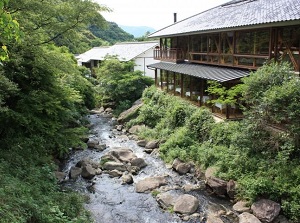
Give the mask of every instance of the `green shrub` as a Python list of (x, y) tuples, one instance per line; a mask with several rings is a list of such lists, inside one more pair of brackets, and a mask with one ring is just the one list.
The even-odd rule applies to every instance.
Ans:
[(190, 131), (190, 133), (196, 139), (200, 142), (202, 142), (208, 139), (212, 125), (214, 122), (211, 112), (207, 109), (199, 108), (201, 109), (196, 109), (196, 111), (191, 115), (187, 121), (187, 127)]
[(174, 133), (169, 136), (165, 143), (162, 144), (159, 149), (161, 157), (167, 162), (172, 162), (175, 158), (179, 158), (184, 161), (191, 159), (190, 153), (192, 152), (191, 146), (195, 145), (196, 143), (190, 135), (189, 131), (186, 127), (182, 127), (177, 129)]
[[(282, 84), (282, 79), (294, 81), (294, 78), (285, 78), (291, 74), (277, 74), (281, 77), (275, 77), (274, 82), (268, 75), (254, 78), (254, 83), (246, 82), (249, 86), (247, 98), (254, 94), (250, 101), (255, 105), (252, 109), (258, 109), (250, 112), (243, 121), (227, 121), (215, 123), (209, 110), (198, 108), (183, 101), (177, 97), (171, 96), (153, 87), (146, 89), (143, 94), (144, 103), (137, 118), (131, 123), (138, 122), (148, 125), (139, 135), (143, 138), (152, 139), (159, 139), (162, 143), (159, 148), (160, 156), (167, 162), (172, 162), (176, 157), (186, 161), (192, 160), (205, 168), (212, 166), (218, 167), (217, 175), (225, 180), (235, 179), (239, 185), (236, 199), (243, 199), (253, 202), (260, 198), (268, 198), (280, 203), (284, 214), (294, 222), (299, 222), (300, 216), (300, 176), (299, 146), (295, 141), (295, 136), (299, 135), (297, 123), (289, 126), (288, 131), (281, 132), (266, 125), (266, 121), (270, 120), (261, 108), (265, 105), (257, 104), (260, 100), (255, 96), (268, 95), (263, 92), (265, 87), (256, 85), (261, 85), (260, 80), (264, 83), (278, 85)], [(266, 87), (267, 91), (277, 89), (281, 99), (288, 95), (290, 97), (288, 111), (284, 116), (297, 119), (298, 115), (296, 103), (299, 95), (294, 95), (297, 84), (288, 82), (286, 86), (290, 86), (286, 92), (283, 88), (273, 87)], [(263, 99), (264, 103), (276, 101), (276, 91)], [(269, 111), (279, 110), (279, 103)], [(281, 120), (281, 114), (270, 119)], [(266, 67), (264, 71), (274, 70)], [(263, 117), (257, 116), (262, 111)]]

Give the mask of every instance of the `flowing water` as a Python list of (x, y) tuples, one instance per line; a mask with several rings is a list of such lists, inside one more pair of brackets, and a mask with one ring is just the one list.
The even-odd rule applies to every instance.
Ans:
[[(126, 184), (122, 186), (122, 180), (119, 178), (113, 178), (106, 174), (102, 174), (94, 177), (92, 181), (95, 182), (92, 193), (87, 188), (92, 182), (85, 180), (80, 177), (75, 180), (67, 180), (63, 185), (72, 189), (86, 194), (90, 197), (86, 207), (91, 213), (93, 218), (96, 223), (154, 223), (201, 222), (201, 216), (222, 212), (223, 213), (230, 211), (230, 205), (227, 200), (214, 197), (208, 195), (205, 189), (199, 191), (187, 192), (198, 198), (200, 206), (197, 211), (200, 216), (184, 221), (177, 215), (171, 211), (165, 211), (160, 208), (157, 202), (151, 193), (135, 193), (135, 182), (150, 176), (165, 176), (169, 182), (166, 188), (173, 188), (172, 193), (177, 194), (182, 194), (187, 193), (180, 188), (184, 185), (189, 184), (198, 184), (203, 188), (205, 182), (196, 181), (191, 174), (182, 176), (166, 167), (165, 163), (157, 157), (143, 152), (143, 148), (138, 146), (134, 140), (129, 140), (118, 135), (116, 130), (112, 130), (115, 124), (111, 117), (104, 114), (92, 114), (88, 117), (92, 125), (90, 132), (90, 138), (94, 138), (106, 144), (108, 148), (102, 152), (98, 152), (90, 149), (76, 151), (72, 153), (64, 168), (65, 173), (69, 171), (71, 167), (76, 165), (76, 163), (86, 157), (98, 162), (100, 161), (102, 156), (108, 152), (110, 148), (117, 147), (125, 147), (129, 148), (139, 157), (144, 159), (148, 165), (140, 171), (138, 175), (133, 176), (134, 183), (130, 185)], [(227, 223), (236, 221), (224, 214), (221, 218), (223, 222)]]

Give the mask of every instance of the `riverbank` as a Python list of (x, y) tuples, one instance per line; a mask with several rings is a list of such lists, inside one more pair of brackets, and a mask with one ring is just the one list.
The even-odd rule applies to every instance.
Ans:
[[(173, 170), (172, 166), (166, 165), (158, 156), (157, 149), (149, 153), (141, 144), (136, 135), (130, 130), (121, 125), (117, 124), (115, 119), (108, 113), (100, 111), (99, 113), (90, 115), (91, 126), (89, 138), (87, 145), (88, 149), (80, 150), (76, 150), (68, 160), (63, 172), (69, 173), (63, 182), (64, 186), (88, 195), (90, 198), (85, 207), (91, 212), (95, 222), (120, 222), (124, 223), (129, 222), (200, 222), (205, 217), (209, 219), (219, 219), (219, 222), (223, 218), (223, 223), (235, 222), (236, 216), (231, 210), (230, 203), (223, 198), (218, 198), (215, 196), (209, 196), (209, 192), (205, 188), (205, 184), (203, 180), (198, 180), (195, 176), (196, 172), (191, 169), (189, 173), (181, 174)], [(90, 163), (95, 169), (94, 176), (90, 178), (90, 176), (80, 174), (77, 176), (71, 174), (72, 170), (81, 163), (81, 169), (84, 168), (83, 160)], [(189, 201), (184, 207), (178, 204), (186, 199)], [(185, 209), (191, 204), (190, 199), (195, 200), (195, 205)], [(99, 150), (100, 145), (105, 145), (104, 149)], [(127, 181), (129, 175), (132, 177), (132, 181)], [(95, 173), (99, 167), (103, 171)], [(190, 198), (185, 196), (190, 194)], [(100, 166), (94, 166), (95, 163)]]
[[(284, 181), (288, 182), (295, 177), (287, 168), (288, 164), (294, 166), (294, 162), (286, 159), (282, 152), (285, 151), (287, 145), (293, 140), (286, 134), (275, 134), (271, 132), (260, 123), (254, 120), (245, 118), (243, 121), (227, 121), (219, 123), (215, 122), (210, 111), (190, 105), (188, 102), (179, 99), (165, 93), (154, 88), (147, 88), (143, 95), (143, 105), (139, 107), (136, 113), (131, 115), (131, 120), (124, 118), (128, 128), (138, 125), (144, 126), (138, 135), (141, 139), (148, 141), (155, 140), (159, 142), (159, 156), (167, 163), (172, 164), (176, 158), (186, 163), (192, 162), (204, 172), (211, 167), (216, 168), (216, 176), (220, 181), (224, 188), (227, 182), (235, 182), (231, 185), (239, 185), (231, 201), (246, 201), (250, 207), (256, 207), (256, 202), (265, 201), (272, 206), (272, 216), (269, 216), (268, 222), (276, 221), (276, 216), (284, 214), (288, 216), (295, 216), (295, 212), (291, 214), (292, 209), (297, 207), (297, 205), (293, 207), (295, 198), (289, 189), (284, 188), (285, 183)], [(266, 221), (258, 213), (257, 216), (261, 221)], [(296, 184), (291, 183), (290, 186), (295, 188)], [(255, 213), (253, 209), (249, 212)]]

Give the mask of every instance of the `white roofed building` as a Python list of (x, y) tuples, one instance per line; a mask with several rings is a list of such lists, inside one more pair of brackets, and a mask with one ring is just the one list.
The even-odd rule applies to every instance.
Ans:
[(153, 52), (155, 48), (159, 45), (159, 41), (146, 41), (144, 42), (128, 42), (118, 43), (112, 46), (108, 47), (95, 47), (88, 51), (84, 53), (77, 56), (78, 65), (85, 66), (89, 68), (98, 67), (100, 62), (104, 60), (106, 56), (115, 56), (121, 61), (127, 61), (134, 60), (135, 64), (134, 70), (139, 70), (143, 72), (145, 76), (150, 76), (148, 77), (154, 78), (154, 70), (147, 69), (147, 65), (155, 63), (153, 56)]

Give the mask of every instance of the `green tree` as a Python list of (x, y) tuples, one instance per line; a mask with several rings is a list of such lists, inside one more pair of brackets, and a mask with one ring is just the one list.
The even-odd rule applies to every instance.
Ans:
[[(37, 0), (10, 0), (8, 7), (12, 15), (18, 19), (21, 23), (21, 27), (25, 34), (26, 41), (23, 43), (31, 46), (31, 47), (50, 43), (54, 43), (59, 46), (66, 46), (73, 51), (73, 53), (83, 52), (84, 50), (82, 47), (91, 47), (86, 37), (87, 27), (91, 25), (95, 25), (98, 27), (106, 27), (106, 22), (99, 12), (108, 10), (107, 8), (96, 3), (90, 0), (76, 0), (72, 1), (56, 0), (43, 1)], [(83, 46), (76, 47), (73, 42), (75, 42), (81, 45), (81, 39)]]
[(1, 32), (0, 41), (0, 47), (1, 45), (0, 54), (0, 62), (7, 59), (8, 57), (8, 50), (7, 45), (11, 43), (11, 42), (20, 41), (20, 38), (21, 34), (18, 22), (14, 19), (13, 18), (7, 8), (9, 0), (2, 0), (0, 3), (0, 34)]
[(300, 103), (299, 105), (300, 97), (300, 86), (299, 77), (294, 74), (290, 65), (285, 62), (280, 64), (273, 62), (262, 67), (255, 72), (253, 72), (250, 76), (243, 79), (244, 85), (244, 92), (243, 94), (244, 100), (250, 106), (247, 114), (250, 118), (258, 120), (266, 124), (277, 125), (288, 131), (293, 136), (298, 147), (299, 147), (300, 125), (299, 121), (300, 119)]
[(141, 97), (144, 89), (148, 86), (153, 85), (153, 80), (148, 77), (143, 76), (141, 71), (133, 71), (134, 67), (134, 63), (132, 61), (126, 62), (121, 62), (117, 59), (112, 57), (106, 59), (101, 65), (99, 69), (96, 72), (97, 77), (100, 84), (98, 89), (100, 94), (100, 100), (102, 105), (106, 106), (106, 103), (113, 102), (117, 108), (118, 106), (120, 111), (129, 108), (133, 102)]

